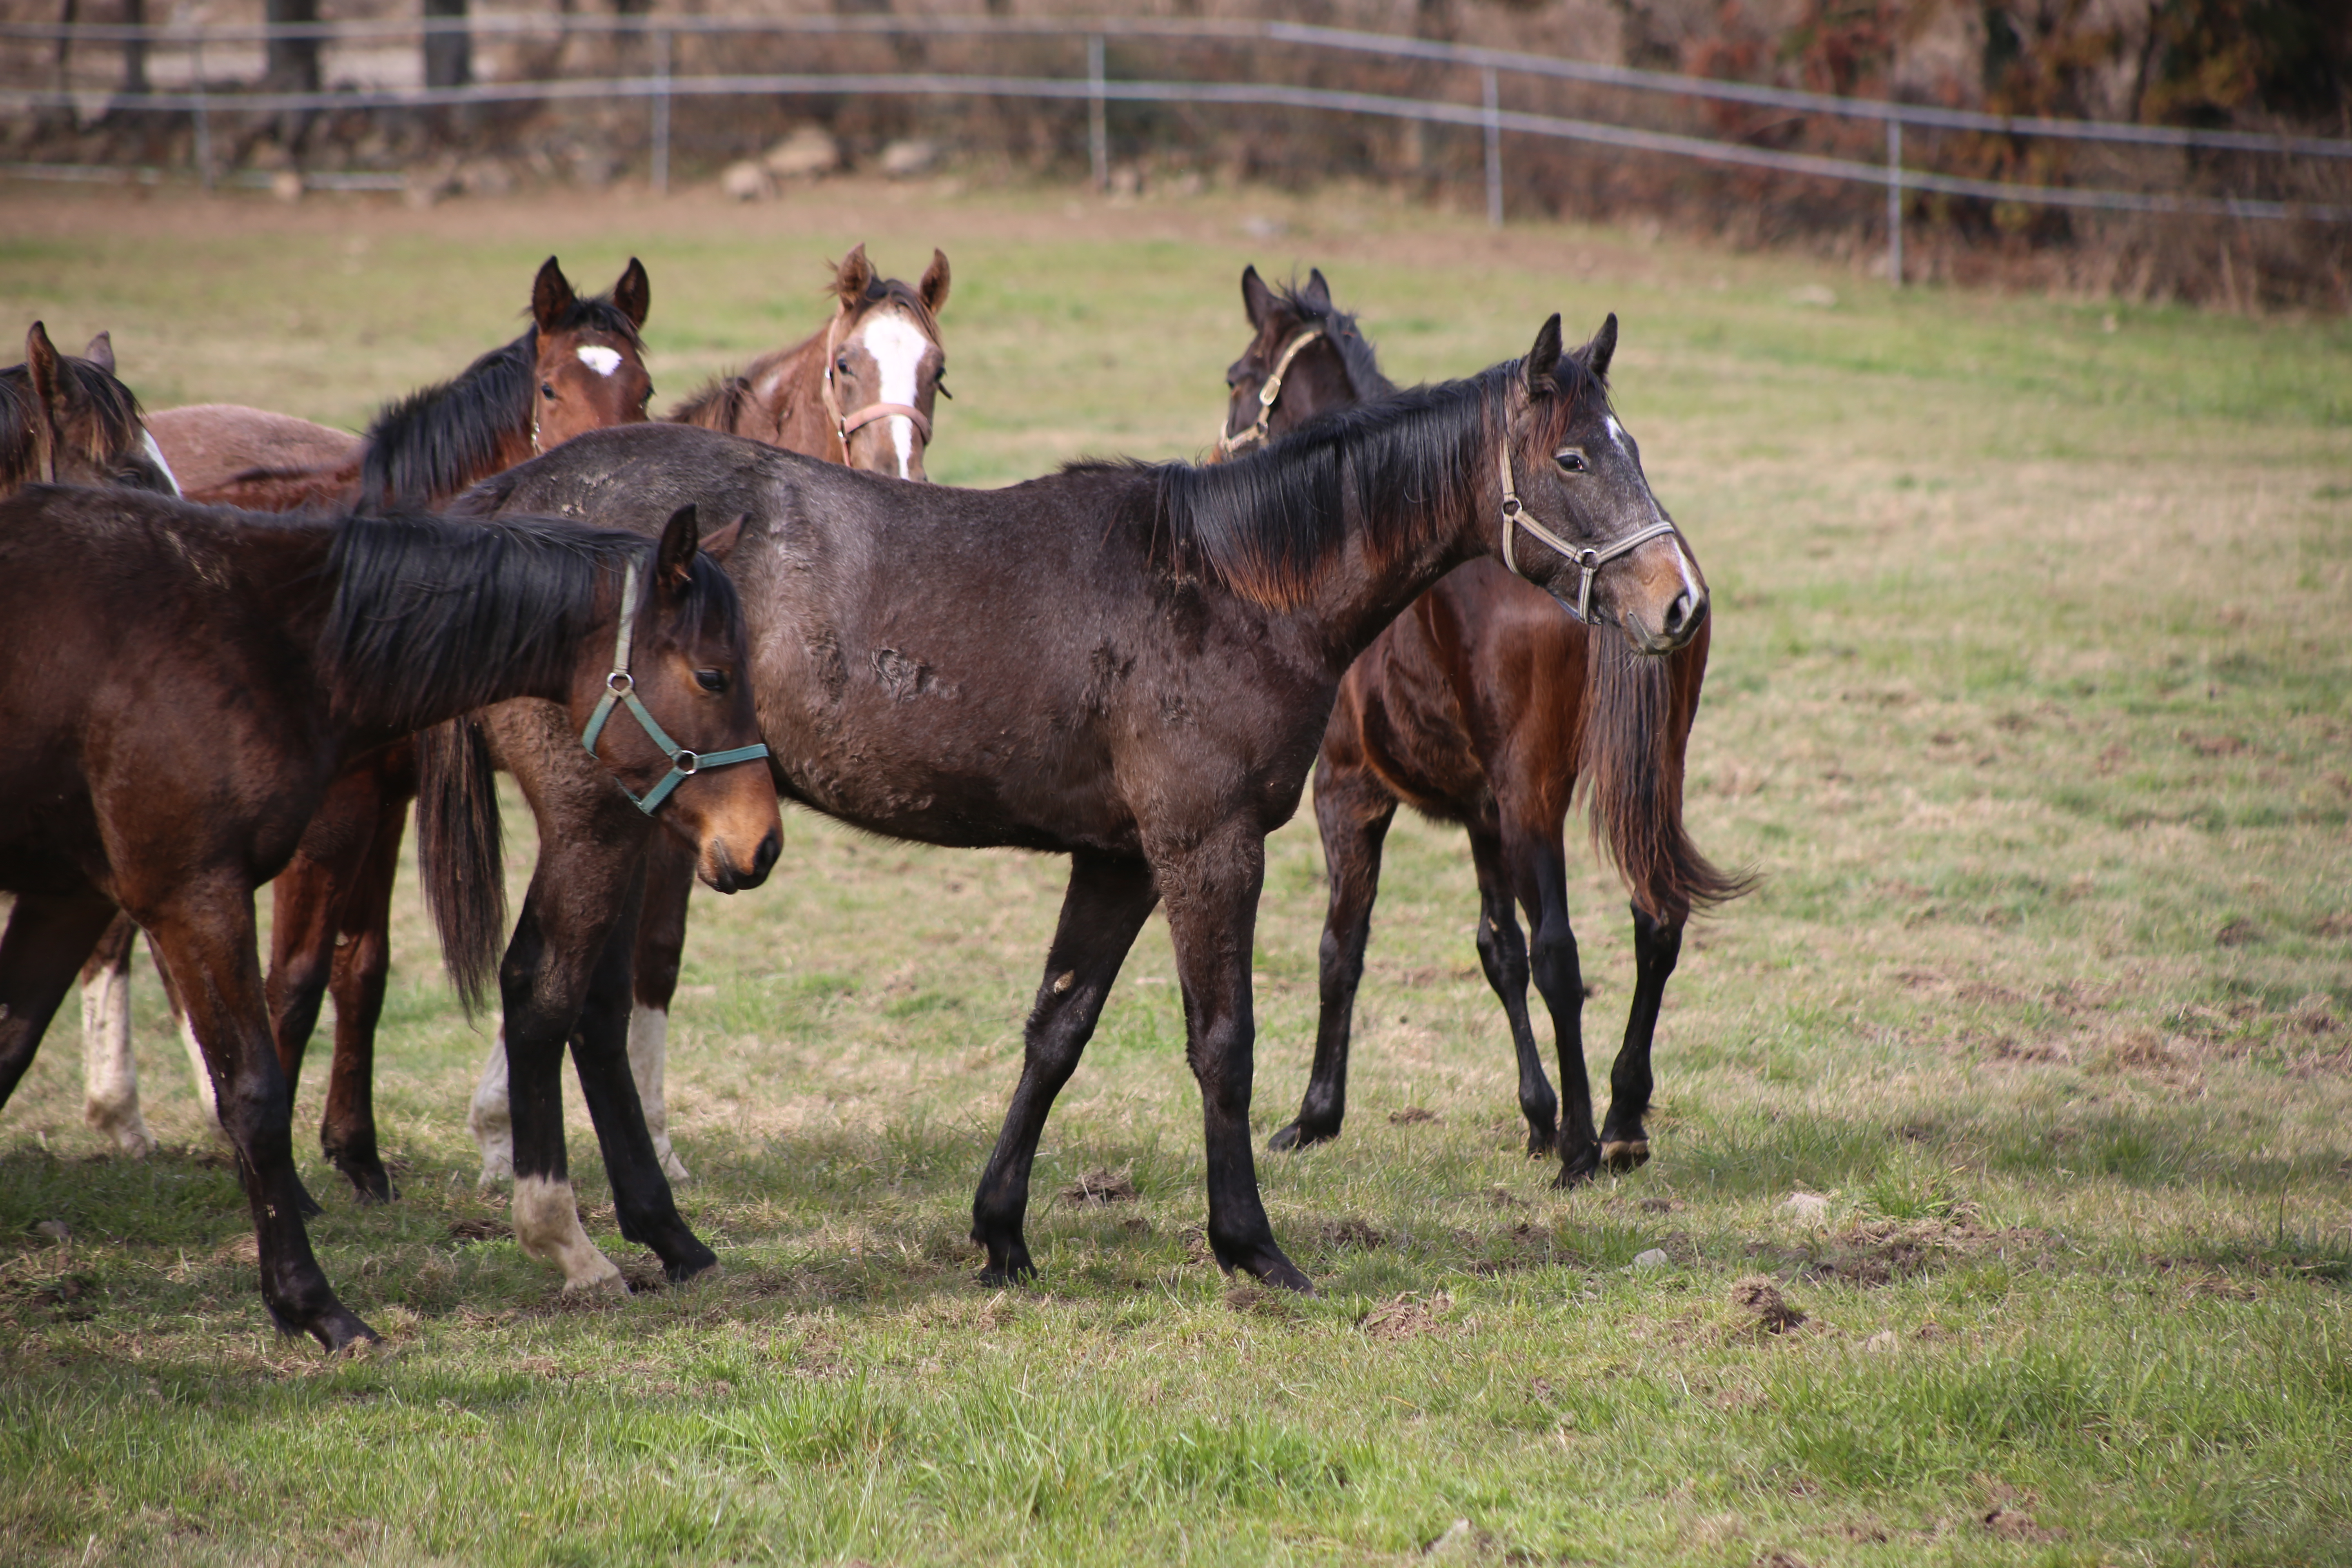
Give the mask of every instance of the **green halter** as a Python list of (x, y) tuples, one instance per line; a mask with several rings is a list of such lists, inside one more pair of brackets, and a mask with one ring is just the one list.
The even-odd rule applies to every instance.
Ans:
[(615, 778), (615, 783), (640, 810), (650, 817), (683, 780), (707, 768), (767, 757), (770, 750), (763, 742), (710, 753), (698, 753), (678, 745), (661, 728), (637, 695), (630, 670), (634, 622), (638, 606), (636, 563), (633, 561), (625, 565), (614, 671), (607, 678), (606, 689), (583, 732), (583, 746), (593, 756), (598, 739), (617, 701), (625, 705), (657, 748), (672, 761), (671, 771), (644, 796), (637, 796)]

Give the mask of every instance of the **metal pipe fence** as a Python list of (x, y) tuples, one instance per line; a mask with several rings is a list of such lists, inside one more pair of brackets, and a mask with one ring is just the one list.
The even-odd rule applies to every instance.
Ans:
[[(1884, 100), (1850, 98), (1475, 47), (1283, 22), (876, 15), (759, 17), (642, 15), (622, 17), (552, 14), (276, 25), (143, 26), (0, 23), (0, 38), (100, 44), (191, 54), (190, 90), (112, 95), (108, 109), (192, 116), (198, 176), (212, 183), (211, 117), (225, 111), (260, 114), (639, 100), (648, 103), (651, 183), (666, 190), (671, 171), (671, 109), (677, 99), (868, 95), (1086, 101), (1090, 174), (1097, 189), (1108, 185), (1110, 154), (1107, 113), (1110, 102), (1295, 109), (1475, 129), (1483, 133), (1487, 216), (1498, 226), (1504, 218), (1504, 133), (1592, 144), (1885, 189), (1889, 279), (1903, 280), (1904, 195), (1907, 191), (2078, 210), (2336, 224), (2352, 222), (2352, 206), (2182, 191), (2137, 191), (1987, 179), (1906, 166), (1904, 128), (2320, 161), (2352, 159), (2352, 140), (1994, 114)], [(619, 34), (646, 40), (649, 68), (641, 74), (596, 78), (536, 78), (434, 87), (219, 93), (207, 88), (202, 62), (205, 46), (300, 39), (340, 44), (424, 40), (454, 34), (480, 37)], [(1067, 77), (921, 71), (677, 74), (672, 55), (677, 37), (745, 34), (839, 37), (874, 36), (1085, 39), (1084, 75)], [(1885, 157), (1878, 163), (1500, 106), (1505, 76), (1884, 123)], [(1107, 39), (1227, 44), (1265, 43), (1316, 53), (1386, 58), (1475, 72), (1477, 103), (1265, 80), (1135, 79), (1108, 74)], [(67, 89), (0, 86), (0, 112), (83, 106), (89, 95)], [(321, 183), (372, 189), (391, 176), (364, 175)], [(16, 174), (58, 176), (64, 171), (16, 165)]]

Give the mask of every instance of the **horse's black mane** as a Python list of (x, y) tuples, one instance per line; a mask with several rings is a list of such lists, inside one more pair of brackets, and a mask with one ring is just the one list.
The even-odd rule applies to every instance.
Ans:
[[(60, 386), (70, 401), (85, 404), (95, 411), (87, 458), (100, 465), (141, 442), (143, 424), (136, 395), (117, 378), (89, 360), (59, 353), (57, 362)], [(37, 459), (34, 426), (37, 406), (29, 367), (22, 363), (0, 370), (0, 491), (10, 490), (35, 480)]]
[[(364, 511), (427, 505), (462, 488), (495, 460), (500, 437), (529, 429), (531, 423), (539, 331), (536, 322), (517, 340), (482, 355), (454, 380), (424, 388), (383, 407), (366, 432), (359, 505)], [(559, 331), (589, 330), (611, 334), (638, 349), (642, 346), (635, 324), (605, 294), (576, 300), (556, 324)]]
[[(1464, 508), (1474, 505), (1489, 472), (1491, 440), (1511, 385), (1522, 374), (1522, 362), (1513, 360), (1464, 380), (1403, 389), (1386, 397), (1328, 412), (1239, 459), (1211, 465), (1170, 464), (1154, 467), (1150, 529), (1179, 570), (1205, 570), (1235, 592), (1276, 609), (1293, 607), (1310, 595), (1324, 568), (1346, 547), (1351, 513), (1359, 523), (1377, 509), (1385, 525), (1364, 539), (1375, 563), (1421, 545), (1454, 524)], [(1580, 362), (1563, 355), (1553, 376), (1555, 417), (1562, 426), (1582, 398), (1606, 393)]]
[[(327, 568), (335, 589), (320, 645), (341, 708), (362, 720), (397, 724), (417, 714), (479, 707), (517, 684), (563, 680), (572, 668), (578, 639), (597, 618), (599, 585), (631, 561), (649, 574), (654, 541), (635, 532), (585, 529), (574, 523), (527, 518), (461, 522), (406, 515), (345, 518), (337, 526)], [(688, 588), (687, 615), (740, 616), (732, 588), (715, 562), (698, 553)]]
[(1295, 279), (1289, 284), (1274, 287), (1273, 292), (1278, 304), (1297, 318), (1301, 324), (1319, 327), (1341, 358), (1344, 369), (1358, 396), (1366, 401), (1392, 395), (1398, 390), (1381, 370), (1374, 348), (1358, 329), (1356, 314), (1340, 310), (1327, 299), (1320, 304), (1310, 302)]

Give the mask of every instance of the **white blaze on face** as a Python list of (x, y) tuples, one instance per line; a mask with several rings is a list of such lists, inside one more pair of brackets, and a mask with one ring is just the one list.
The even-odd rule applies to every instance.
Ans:
[(619, 352), (607, 347), (593, 345), (584, 345), (576, 349), (577, 357), (583, 363), (601, 376), (610, 377), (618, 370), (623, 357)]
[[(1674, 537), (1678, 566), (1685, 591), (1695, 605), (1701, 595), (1695, 564), (1678, 530)], [(1610, 438), (1622, 451), (1628, 451), (1624, 431), (1612, 414), (1604, 416), (1605, 426)], [(1652, 496), (1651, 500), (1654, 515), (1657, 521), (1666, 521)]]
[(184, 493), (164, 455), (150, 432), (142, 425), (141, 432), (142, 445), (145, 451), (171, 485), (173, 494), (176, 497), (184, 497)]
[[(915, 406), (920, 369), (931, 341), (903, 313), (893, 311), (870, 315), (857, 338), (877, 366), (879, 387), (875, 402)], [(898, 478), (910, 478), (915, 428), (911, 420), (901, 415), (887, 416), (898, 463)]]

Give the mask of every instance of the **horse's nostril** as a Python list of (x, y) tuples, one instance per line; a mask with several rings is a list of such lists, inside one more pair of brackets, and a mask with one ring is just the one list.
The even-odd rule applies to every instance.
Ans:
[(761, 840), (755, 853), (751, 880), (755, 882), (765, 879), (780, 857), (781, 851), (781, 834), (779, 829), (772, 828)]
[(1677, 595), (1665, 612), (1663, 629), (1669, 635), (1678, 636), (1694, 626), (1704, 611), (1703, 601), (1686, 590)]

